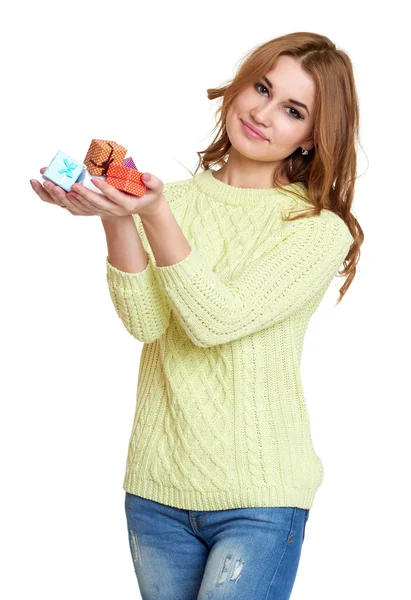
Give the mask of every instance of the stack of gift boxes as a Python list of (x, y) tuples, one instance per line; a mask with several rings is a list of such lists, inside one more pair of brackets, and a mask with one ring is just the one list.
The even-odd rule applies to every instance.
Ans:
[(104, 194), (92, 183), (91, 178), (102, 179), (117, 189), (139, 197), (143, 196), (146, 191), (146, 187), (142, 180), (143, 173), (138, 171), (131, 156), (126, 158), (127, 149), (113, 141), (93, 139), (88, 149), (83, 163), (75, 160), (62, 151), (58, 151), (41, 177), (51, 181), (69, 193), (73, 184), (78, 183), (99, 194)]

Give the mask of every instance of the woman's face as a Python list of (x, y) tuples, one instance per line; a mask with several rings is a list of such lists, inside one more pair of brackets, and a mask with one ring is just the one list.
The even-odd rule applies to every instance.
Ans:
[[(288, 56), (280, 56), (274, 69), (263, 78), (250, 85), (237, 95), (228, 111), (226, 121), (226, 129), (232, 145), (238, 153), (254, 161), (273, 162), (279, 161), (289, 156), (299, 147), (309, 150), (313, 147), (311, 136), (315, 106), (315, 82), (299, 65), (296, 60)], [(243, 127), (242, 121), (246, 121), (259, 130), (268, 139), (264, 140), (248, 138)], [(306, 105), (306, 109), (289, 100), (295, 100)]]

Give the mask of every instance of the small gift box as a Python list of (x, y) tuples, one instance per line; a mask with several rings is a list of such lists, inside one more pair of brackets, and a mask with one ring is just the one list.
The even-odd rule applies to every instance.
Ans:
[(137, 168), (132, 158), (133, 157), (128, 157), (123, 161), (122, 166), (123, 166), (136, 170), (137, 170)]
[(95, 192), (101, 195), (105, 195), (104, 194), (100, 189), (95, 186), (91, 180), (91, 178), (98, 179), (105, 181), (107, 177), (103, 176), (95, 176), (91, 175), (89, 171), (86, 168), (81, 174), (76, 183), (80, 184), (84, 186), (90, 190)]
[(108, 169), (106, 182), (117, 189), (139, 197), (143, 196), (147, 189), (142, 180), (143, 173), (133, 168), (111, 164)]
[(42, 175), (43, 178), (51, 181), (68, 192), (71, 190), (71, 186), (76, 183), (82, 172), (85, 167), (85, 165), (80, 162), (73, 159), (64, 152), (59, 150), (54, 157), (45, 171)]
[(121, 166), (126, 155), (127, 149), (113, 141), (93, 139), (90, 145), (84, 160), (85, 165), (91, 175), (104, 176), (106, 175), (109, 167), (112, 164)]

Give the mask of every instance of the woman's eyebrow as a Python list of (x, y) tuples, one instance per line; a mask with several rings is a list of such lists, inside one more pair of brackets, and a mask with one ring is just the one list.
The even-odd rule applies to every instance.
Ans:
[[(288, 100), (291, 104), (292, 103), (303, 108), (307, 111), (308, 115), (310, 114), (308, 108), (305, 104), (298, 101), (296, 100), (290, 99)], [(262, 78), (272, 90), (273, 86), (271, 82), (267, 77), (263, 76)]]

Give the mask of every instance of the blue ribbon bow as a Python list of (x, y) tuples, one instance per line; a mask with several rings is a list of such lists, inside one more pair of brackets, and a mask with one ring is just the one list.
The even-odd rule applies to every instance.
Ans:
[(62, 169), (58, 170), (58, 173), (63, 174), (61, 173), (66, 173), (66, 177), (73, 178), (73, 172), (77, 165), (74, 161), (70, 164), (67, 158), (64, 158), (64, 163), (66, 167), (66, 169)]

